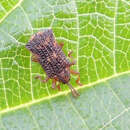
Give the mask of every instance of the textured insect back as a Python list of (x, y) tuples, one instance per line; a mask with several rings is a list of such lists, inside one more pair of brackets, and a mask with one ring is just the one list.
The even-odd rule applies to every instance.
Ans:
[(79, 96), (78, 92), (75, 90), (69, 82), (70, 80), (70, 73), (73, 71), (70, 71), (70, 65), (73, 65), (67, 58), (63, 52), (62, 49), (61, 45), (57, 43), (53, 34), (53, 31), (50, 29), (43, 32), (39, 32), (33, 35), (30, 39), (27, 45), (26, 44), (26, 48), (32, 52), (32, 61), (37, 62), (39, 62), (46, 73), (47, 77), (46, 80), (41, 80), (43, 79), (39, 76), (37, 76), (41, 81), (45, 83), (48, 79), (52, 79), (53, 81), (52, 88), (54, 88), (56, 84), (56, 82), (62, 82), (63, 84), (67, 84), (71, 90), (72, 94), (76, 97)]
[(41, 51), (45, 49), (45, 47), (49, 44), (53, 44), (54, 40), (55, 40), (53, 34), (52, 30), (50, 29), (51, 30), (47, 30), (44, 32), (39, 32), (33, 35), (30, 40), (26, 46), (26, 48), (30, 50), (31, 52), (35, 54), (39, 55), (43, 56), (42, 55)]

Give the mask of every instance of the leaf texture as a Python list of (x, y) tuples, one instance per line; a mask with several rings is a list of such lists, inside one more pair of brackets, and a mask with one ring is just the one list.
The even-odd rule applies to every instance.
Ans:
[[(129, 92), (130, 54), (130, 19), (129, 15), (130, 5), (130, 0), (95, 0), (38, 0), (37, 2), (34, 0), (9, 0), (11, 1), (0, 0), (0, 111), (1, 115), (0, 120), (0, 128), (3, 129), (15, 128), (19, 129), (19, 127), (25, 129), (43, 129), (41, 128), (54, 129), (77, 129), (81, 128), (86, 129), (130, 129), (129, 122), (129, 105), (130, 101)], [(71, 68), (80, 72), (81, 78), (81, 82), (84, 84), (82, 88), (75, 83), (76, 77), (72, 75), (71, 84), (81, 91), (81, 96), (76, 100), (72, 98), (68, 95), (69, 90), (66, 85), (62, 85), (62, 91), (52, 90), (50, 80), (47, 84), (43, 84), (39, 81), (34, 79), (34, 76), (40, 75), (45, 79), (45, 73), (39, 64), (31, 62), (31, 54), (25, 47), (31, 35), (37, 32), (51, 27), (58, 42), (64, 42), (63, 50), (67, 56), (68, 50), (73, 50), (73, 57), (77, 60), (77, 64)], [(65, 121), (65, 126), (60, 124)], [(63, 113), (63, 119), (59, 119), (62, 115)], [(48, 122), (52, 119), (55, 122)], [(22, 115), (24, 120), (20, 120)], [(91, 86), (88, 90), (87, 86)], [(38, 104), (33, 104), (38, 102)]]

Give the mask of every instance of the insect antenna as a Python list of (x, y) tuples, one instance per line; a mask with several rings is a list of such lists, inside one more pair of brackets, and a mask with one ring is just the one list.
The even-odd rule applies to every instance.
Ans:
[(69, 87), (71, 91), (73, 96), (76, 97), (77, 97), (81, 95), (74, 89), (70, 83), (67, 83), (67, 84)]

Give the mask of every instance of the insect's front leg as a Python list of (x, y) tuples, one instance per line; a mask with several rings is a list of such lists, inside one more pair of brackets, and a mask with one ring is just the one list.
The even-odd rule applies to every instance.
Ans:
[(50, 78), (48, 76), (43, 80), (41, 76), (37, 75), (39, 76), (35, 76), (35, 79), (39, 79), (41, 82), (46, 83)]
[(60, 83), (57, 85), (58, 91), (60, 91), (61, 90)]
[(70, 70), (70, 73), (74, 75), (78, 75), (78, 77), (76, 81), (77, 84), (81, 86), (83, 85), (80, 83), (80, 73), (73, 70)]

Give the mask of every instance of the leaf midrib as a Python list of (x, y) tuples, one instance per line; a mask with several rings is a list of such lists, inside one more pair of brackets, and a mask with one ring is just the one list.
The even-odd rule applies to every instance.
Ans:
[[(17, 110), (23, 108), (28, 107), (34, 104), (41, 102), (45, 100), (50, 100), (56, 97), (63, 95), (67, 95), (70, 91), (71, 90), (65, 90), (67, 91), (58, 92), (57, 94), (45, 97), (39, 99), (33, 100), (24, 104), (21, 104), (17, 106), (9, 108), (4, 109), (0, 111), (0, 115), (6, 113)], [(115, 78), (125, 74), (129, 74), (130, 73), (130, 69), (129, 71), (121, 72), (122, 73), (117, 73), (108, 77), (107, 77), (103, 79), (98, 80), (94, 82), (81, 86), (77, 86), (76, 90), (87, 88), (89, 88), (95, 85), (99, 84), (103, 82), (105, 82), (113, 78)]]

